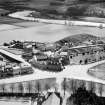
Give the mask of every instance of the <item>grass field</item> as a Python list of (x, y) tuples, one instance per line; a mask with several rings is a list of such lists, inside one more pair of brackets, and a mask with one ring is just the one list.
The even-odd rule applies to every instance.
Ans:
[[(103, 37), (105, 37), (104, 34), (105, 36), (105, 29), (100, 29), (96, 27), (92, 27), (78, 26), (68, 26), (64, 25), (48, 24), (42, 23), (26, 22), (21, 22), (19, 23), (10, 23), (14, 26), (11, 27), (16, 26), (14, 27), (18, 26), (18, 27), (16, 30), (15, 28), (11, 29), (9, 27), (4, 30), (5, 31), (0, 31), (0, 43), (1, 43), (13, 40), (33, 40), (43, 42), (47, 42), (45, 41), (52, 42), (57, 41), (65, 37), (77, 34), (82, 34), (84, 33), (93, 35)], [(1, 27), (2, 29), (2, 26)]]
[(0, 24), (8, 24), (17, 23), (24, 22), (24, 20), (14, 18), (8, 17), (4, 16), (6, 17), (2, 16), (4, 17), (0, 16)]
[[(70, 36), (68, 35), (73, 35), (82, 33), (86, 33), (98, 36), (103, 36), (104, 38), (105, 33), (105, 29), (103, 28), (104, 29), (100, 29), (96, 27), (92, 27), (78, 26), (73, 26), (59, 25), (53, 24), (37, 23), (26, 22), (22, 23), (14, 23), (14, 25), (22, 26), (23, 24), (23, 26), (27, 25), (27, 27), (33, 25), (33, 27), (25, 28), (26, 29), (22, 29), (10, 31), (8, 33), (9, 36), (9, 33), (17, 35), (18, 33), (19, 37), (21, 34), (21, 38), (23, 35), (24, 39), (27, 34), (27, 38), (29, 36), (33, 38), (32, 40), (36, 39), (37, 41), (37, 37), (35, 36), (39, 36), (40, 38), (39, 42), (42, 38), (41, 36), (45, 37), (44, 38), (43, 40), (45, 39), (46, 41), (46, 38), (53, 41), (58, 39), (56, 39), (56, 38), (60, 38), (59, 39), (63, 37)], [(0, 33), (1, 35), (6, 33), (8, 32), (2, 32)], [(51, 39), (52, 37), (56, 37), (53, 39)], [(49, 38), (49, 37), (51, 38), (49, 39)]]
[(80, 17), (81, 20), (87, 21), (91, 22), (90, 21), (94, 22), (98, 22), (105, 23), (105, 18), (92, 17)]

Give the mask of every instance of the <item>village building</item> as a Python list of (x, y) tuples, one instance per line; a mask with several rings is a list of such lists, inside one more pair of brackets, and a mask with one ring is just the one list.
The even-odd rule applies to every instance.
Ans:
[(52, 71), (50, 70), (57, 71), (61, 71), (63, 69), (62, 66), (61, 60), (60, 56), (55, 55), (57, 56), (52, 56), (48, 57), (50, 56), (43, 54), (45, 53), (37, 53), (37, 54), (33, 56), (32, 63), (34, 67), (44, 70), (48, 70)]
[(105, 59), (105, 51), (104, 46), (88, 46), (84, 47), (79, 47), (75, 48), (77, 47), (69, 49), (68, 48), (68, 52), (69, 60), (70, 64), (86, 64), (95, 62)]
[(61, 99), (58, 95), (57, 93), (51, 93), (48, 97), (42, 104), (43, 105), (61, 105)]

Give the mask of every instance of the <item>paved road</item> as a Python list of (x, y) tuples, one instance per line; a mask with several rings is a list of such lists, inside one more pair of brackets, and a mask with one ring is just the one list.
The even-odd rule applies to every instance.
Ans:
[(28, 65), (30, 65), (30, 64), (26, 62), (22, 57), (21, 59), (21, 55), (16, 55), (10, 52), (3, 49), (0, 49), (0, 52), (12, 58), (17, 60), (18, 61), (19, 61)]
[[(12, 83), (19, 82), (28, 81), (40, 79), (49, 78), (55, 78), (53, 77), (58, 78), (65, 78), (63, 77), (77, 79), (82, 80), (91, 81), (105, 84), (105, 81), (91, 76), (87, 74), (87, 71), (89, 68), (102, 63), (105, 63), (105, 60), (101, 61), (91, 64), (85, 65), (72, 65), (66, 66), (64, 70), (62, 72), (56, 73), (55, 73), (44, 71), (38, 70), (40, 69), (32, 68), (34, 69), (34, 73), (29, 75), (14, 77), (6, 79), (4, 79), (0, 80), (0, 84), (7, 83)], [(20, 56), (13, 54), (9, 52), (5, 51), (1, 49), (0, 48), (0, 52), (7, 54), (11, 57), (13, 57), (21, 61), (24, 61), (25, 62)]]
[[(58, 73), (54, 74), (56, 73), (53, 73), (49, 72), (51, 73), (44, 71), (39, 70), (35, 68), (34, 67), (34, 72), (35, 70), (34, 74), (27, 75), (23, 76), (15, 77), (7, 79), (4, 79), (0, 80), (0, 84), (5, 83), (13, 83), (17, 82), (28, 81), (38, 79), (51, 78), (55, 77), (56, 78), (62, 78), (66, 77), (67, 78), (71, 78), (83, 80), (97, 82), (105, 84), (105, 81), (91, 76), (87, 74), (87, 70), (91, 67), (92, 67), (98, 64), (105, 63), (105, 59), (104, 61), (97, 62), (92, 64), (84, 65), (74, 65), (70, 66), (70, 65), (65, 67), (65, 68), (62, 72)], [(12, 57), (23, 62), (28, 63), (26, 62), (19, 56), (3, 50), (1, 49), (0, 48), (0, 52), (4, 53), (10, 56), (11, 57)], [(32, 31), (29, 31), (30, 34)], [(35, 27), (33, 30), (35, 31)], [(23, 30), (21, 33), (23, 34)], [(41, 27), (40, 31), (42, 29)], [(13, 33), (14, 34), (12, 31), (11, 34)], [(46, 29), (48, 30), (47, 27)], [(24, 31), (26, 31), (25, 29)], [(16, 35), (16, 32), (15, 33)], [(45, 36), (44, 37), (45, 39)]]

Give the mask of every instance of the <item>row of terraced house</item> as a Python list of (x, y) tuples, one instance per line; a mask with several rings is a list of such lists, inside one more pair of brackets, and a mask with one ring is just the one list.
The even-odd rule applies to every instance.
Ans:
[[(59, 57), (61, 58), (65, 58), (65, 61), (63, 60), (64, 65), (71, 64), (69, 65), (78, 64), (76, 65), (81, 64), (87, 64), (97, 62), (105, 59), (105, 45), (103, 44), (99, 44), (97, 45), (83, 45), (74, 47), (68, 48), (65, 49), (60, 51), (61, 52), (58, 51), (60, 55)], [(46, 61), (43, 59), (42, 57), (42, 61)], [(66, 64), (65, 63), (66, 61)]]
[(105, 45), (91, 45), (89, 46), (79, 46), (71, 48), (68, 49), (67, 55), (69, 59), (69, 64), (87, 64), (100, 61), (105, 59)]

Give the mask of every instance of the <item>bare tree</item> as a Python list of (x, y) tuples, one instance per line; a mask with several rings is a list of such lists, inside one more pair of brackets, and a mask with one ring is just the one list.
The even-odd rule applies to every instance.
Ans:
[(32, 83), (30, 82), (28, 82), (27, 87), (30, 94), (32, 90)]
[(58, 92), (58, 84), (56, 82), (54, 85), (54, 91), (57, 92)]
[(24, 88), (22, 82), (21, 84), (20, 82), (18, 88), (21, 94), (22, 92), (23, 94)]
[(99, 91), (100, 96), (102, 96), (103, 90), (103, 84), (99, 84), (98, 93)]
[(65, 98), (65, 94), (67, 87), (66, 78), (64, 78), (64, 79), (61, 85), (62, 85), (62, 89), (64, 90), (64, 96)]
[(93, 93), (95, 93), (96, 87), (95, 88), (95, 83), (91, 81), (89, 84), (89, 90)]
[(81, 82), (80, 80), (80, 86), (81, 88), (85, 88), (86, 82), (82, 80)]
[(5, 84), (2, 84), (1, 87), (3, 93), (5, 93)]
[(35, 89), (37, 90), (38, 94), (38, 98), (37, 102), (39, 102), (39, 101), (40, 97), (39, 99), (40, 95), (41, 94), (39, 94), (41, 90), (41, 85), (38, 80), (35, 85)]
[(35, 87), (38, 93), (41, 91), (41, 84), (37, 81), (35, 85)]
[(47, 92), (49, 88), (50, 90), (50, 87), (48, 83), (46, 84), (45, 85), (45, 89)]
[(11, 93), (15, 92), (14, 91), (14, 86), (13, 82), (10, 86)]
[(70, 89), (74, 94), (77, 89), (77, 85), (76, 80), (72, 79), (70, 81)]

